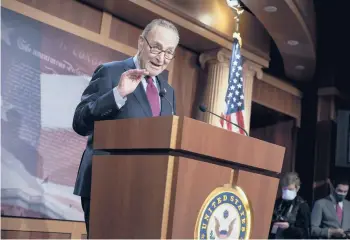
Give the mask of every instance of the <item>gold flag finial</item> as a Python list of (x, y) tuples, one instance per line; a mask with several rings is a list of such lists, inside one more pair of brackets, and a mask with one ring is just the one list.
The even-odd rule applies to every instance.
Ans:
[(238, 41), (241, 48), (242, 48), (242, 39), (239, 32), (234, 32), (233, 34), (233, 38), (236, 38)]
[(242, 39), (240, 35), (239, 29), (240, 21), (240, 17), (244, 11), (243, 7), (240, 5), (239, 0), (226, 0), (229, 7), (230, 7), (235, 11), (236, 15), (234, 18), (236, 21), (236, 29), (234, 33), (233, 34), (233, 38), (236, 38), (238, 41), (240, 45), (241, 48), (242, 46)]

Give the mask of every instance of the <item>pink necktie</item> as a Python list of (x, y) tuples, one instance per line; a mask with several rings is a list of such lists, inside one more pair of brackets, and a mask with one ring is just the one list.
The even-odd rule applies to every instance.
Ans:
[(342, 223), (342, 210), (339, 204), (339, 202), (336, 206), (336, 213), (338, 217), (340, 223)]
[(146, 78), (148, 84), (146, 89), (146, 93), (149, 103), (150, 104), (153, 116), (159, 116), (160, 112), (160, 107), (158, 91), (155, 85), (154, 85), (152, 77), (148, 76)]

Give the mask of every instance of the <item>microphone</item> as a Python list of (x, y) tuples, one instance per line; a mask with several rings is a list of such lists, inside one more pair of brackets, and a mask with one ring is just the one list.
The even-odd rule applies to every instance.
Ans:
[(170, 101), (166, 98), (166, 94), (167, 92), (165, 88), (164, 87), (161, 91), (160, 89), (159, 95), (160, 97), (166, 99), (169, 104), (170, 104), (172, 111), (172, 115), (174, 115), (173, 106)]
[(232, 124), (233, 125), (237, 127), (243, 131), (244, 131), (245, 135), (248, 136), (249, 136), (246, 130), (240, 126), (220, 116), (219, 115), (212, 112), (206, 109), (208, 108), (204, 105), (200, 105), (199, 107), (200, 111), (205, 112), (207, 112), (214, 115), (227, 122)]

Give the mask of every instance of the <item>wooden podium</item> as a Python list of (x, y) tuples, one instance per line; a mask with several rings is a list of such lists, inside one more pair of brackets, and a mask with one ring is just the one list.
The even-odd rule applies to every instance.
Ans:
[(93, 156), (90, 225), (90, 238), (137, 239), (193, 239), (198, 212), (210, 192), (216, 188), (228, 183), (233, 182), (242, 188), (248, 197), (252, 205), (253, 221), (251, 238), (267, 238), (279, 181), (278, 177), (281, 170), (285, 148), (256, 139), (227, 131), (200, 121), (184, 117), (170, 116), (166, 117), (102, 121), (95, 123), (94, 149), (106, 151), (106, 155), (97, 155)]

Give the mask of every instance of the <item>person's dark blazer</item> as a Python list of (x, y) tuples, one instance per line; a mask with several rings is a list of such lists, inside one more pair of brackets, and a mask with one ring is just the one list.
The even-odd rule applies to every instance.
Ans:
[[(124, 106), (118, 109), (113, 92), (113, 88), (117, 86), (122, 73), (130, 69), (136, 69), (133, 58), (129, 58), (123, 61), (118, 61), (102, 64), (96, 69), (88, 86), (84, 91), (82, 95), (81, 101), (76, 108), (73, 121), (73, 128), (75, 132), (82, 136), (88, 136), (87, 145), (82, 157), (78, 172), (74, 190), (74, 194), (86, 198), (90, 198), (91, 187), (92, 159), (93, 154), (98, 154), (98, 152), (93, 150), (93, 130), (95, 121), (120, 119), (135, 118), (141, 118), (152, 117), (152, 112), (142, 82), (138, 85), (134, 92), (127, 96), (127, 100)], [(174, 90), (160, 74), (157, 78), (158, 88), (166, 90), (166, 98), (172, 103), (174, 115), (176, 112), (176, 104)], [(161, 116), (172, 115), (172, 108), (165, 98), (161, 98)]]

